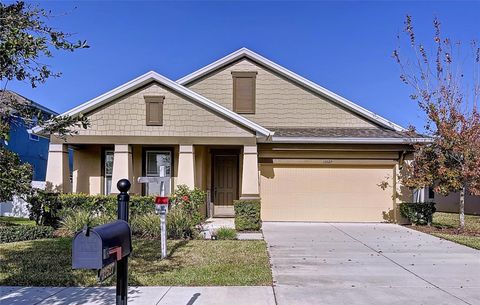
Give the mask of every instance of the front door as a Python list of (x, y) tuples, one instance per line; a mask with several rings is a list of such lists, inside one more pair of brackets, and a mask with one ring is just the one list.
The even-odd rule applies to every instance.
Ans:
[(213, 187), (214, 193), (214, 216), (234, 216), (233, 203), (234, 200), (238, 199), (238, 155), (227, 155), (219, 154), (214, 156), (214, 177), (213, 181), (214, 183)]

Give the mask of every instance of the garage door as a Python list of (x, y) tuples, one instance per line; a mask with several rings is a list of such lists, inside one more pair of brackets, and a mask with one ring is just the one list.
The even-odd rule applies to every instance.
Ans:
[(392, 193), (392, 187), (383, 190), (378, 185), (387, 178), (391, 184), (393, 171), (392, 167), (364, 166), (337, 167), (290, 165), (261, 165), (261, 180), (262, 220), (267, 221), (311, 221), (368, 222), (385, 221), (384, 214), (390, 212), (393, 206)]

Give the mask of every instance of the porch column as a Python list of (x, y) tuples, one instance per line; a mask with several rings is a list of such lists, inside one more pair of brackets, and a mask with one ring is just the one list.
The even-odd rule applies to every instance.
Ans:
[(259, 199), (259, 175), (258, 162), (257, 145), (245, 145), (243, 148), (243, 160), (242, 177), (241, 194), (240, 199)]
[(70, 171), (69, 165), (68, 150), (68, 144), (54, 144), (50, 143), (49, 148), (47, 166), (46, 175), (47, 189), (49, 189), (65, 193), (71, 192)]
[(122, 179), (128, 179), (132, 184), (134, 184), (132, 180), (133, 174), (133, 170), (132, 155), (131, 146), (127, 144), (115, 144), (114, 153), (114, 157), (112, 175), (112, 180), (111, 193), (118, 193), (117, 182)]
[(180, 145), (179, 147), (178, 170), (177, 185), (182, 185), (182, 184), (186, 185), (190, 188), (193, 189), (195, 185), (194, 164), (194, 156), (193, 145)]

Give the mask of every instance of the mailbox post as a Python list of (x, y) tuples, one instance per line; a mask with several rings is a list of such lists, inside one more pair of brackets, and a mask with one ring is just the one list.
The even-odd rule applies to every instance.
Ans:
[(128, 291), (128, 256), (132, 253), (131, 234), (131, 230), (128, 223), (129, 207), (129, 198), (128, 191), (131, 185), (127, 179), (123, 179), (117, 182), (117, 187), (120, 192), (118, 196), (118, 220), (102, 225), (93, 228), (86, 226), (80, 231), (76, 233), (72, 243), (72, 269), (82, 269), (97, 270), (98, 274), (98, 280), (101, 282), (116, 273), (117, 278), (116, 285), (116, 305), (127, 305)]
[[(116, 293), (116, 305), (127, 305), (128, 293), (128, 256), (121, 259), (117, 264), (117, 270)], [(118, 219), (123, 220), (128, 223), (129, 207), (129, 201), (130, 197), (128, 193), (127, 193), (131, 186), (131, 183), (126, 179), (122, 179), (117, 182), (117, 187), (120, 192), (117, 197), (118, 205)]]
[(167, 257), (167, 247), (166, 242), (167, 244), (166, 223), (166, 215), (168, 211), (168, 207), (169, 199), (168, 197), (161, 196), (157, 196), (155, 200), (156, 205), (156, 209), (160, 215), (160, 220), (161, 246), (161, 257), (162, 259)]

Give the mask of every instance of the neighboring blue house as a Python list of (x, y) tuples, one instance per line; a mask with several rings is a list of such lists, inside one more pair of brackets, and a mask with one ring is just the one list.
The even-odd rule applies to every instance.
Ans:
[[(13, 123), (11, 125), (10, 138), (8, 142), (4, 144), (6, 148), (18, 154), (21, 160), (32, 165), (33, 169), (33, 181), (45, 181), (48, 154), (49, 144), (49, 139), (30, 133), (28, 130), (37, 124), (26, 124), (22, 119), (13, 117), (12, 119)], [(52, 115), (59, 115), (56, 112), (30, 100), (12, 91), (7, 90), (2, 98), (13, 98), (22, 103), (28, 104), (39, 110), (41, 114), (48, 118)]]

